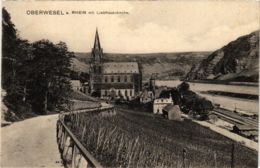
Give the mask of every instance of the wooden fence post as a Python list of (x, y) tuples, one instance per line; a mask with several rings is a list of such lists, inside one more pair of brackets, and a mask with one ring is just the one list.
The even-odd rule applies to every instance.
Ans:
[(182, 157), (182, 163), (183, 161), (182, 167), (185, 168), (185, 161), (186, 153), (186, 149), (184, 147), (182, 155), (183, 159)]
[(234, 143), (232, 143), (232, 147), (231, 156), (231, 168), (234, 168)]
[(214, 167), (217, 168), (217, 154), (215, 150), (214, 155)]

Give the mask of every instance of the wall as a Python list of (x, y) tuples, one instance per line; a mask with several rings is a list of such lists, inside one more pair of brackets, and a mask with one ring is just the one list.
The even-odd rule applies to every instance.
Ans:
[[(120, 94), (118, 93), (121, 92), (121, 95), (125, 98), (123, 99), (127, 99), (128, 96), (129, 100), (133, 99), (134, 96), (135, 98), (135, 94), (134, 89), (114, 89), (117, 97), (118, 99)], [(103, 90), (102, 88), (101, 93), (101, 98), (108, 98), (111, 92), (111, 89), (107, 90)], [(130, 94), (132, 91), (132, 96), (130, 96)], [(125, 92), (127, 92), (127, 95), (125, 95)], [(107, 96), (106, 94), (107, 91)]]

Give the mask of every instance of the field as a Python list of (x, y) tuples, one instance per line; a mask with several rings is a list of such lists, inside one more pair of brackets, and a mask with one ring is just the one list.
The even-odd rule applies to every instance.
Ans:
[[(221, 167), (230, 167), (231, 159), (231, 149), (234, 142), (220, 135), (190, 121), (171, 121), (158, 117), (154, 117), (136, 113), (124, 112), (118, 110), (117, 115), (107, 116), (90, 113), (80, 114), (74, 114), (70, 116), (73, 124), (71, 128), (76, 135), (97, 160), (103, 165), (107, 167), (174, 167)], [(257, 152), (246, 148), (239, 144), (235, 143), (234, 158), (235, 167), (257, 167)]]

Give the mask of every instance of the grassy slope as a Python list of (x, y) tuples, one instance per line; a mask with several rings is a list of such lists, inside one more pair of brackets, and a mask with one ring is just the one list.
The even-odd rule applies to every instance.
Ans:
[[(217, 167), (230, 167), (231, 145), (233, 142), (229, 139), (210, 130), (189, 121), (182, 122), (165, 120), (160, 118), (123, 112), (118, 112), (118, 115), (109, 117), (102, 117), (86, 114), (80, 116), (72, 123), (82, 123), (73, 131), (77, 130), (76, 134), (80, 137), (82, 136), (82, 131), (84, 127), (91, 130), (84, 130), (91, 133), (85, 135), (83, 142), (87, 148), (104, 166), (126, 166), (129, 164), (135, 167), (137, 163), (141, 167), (145, 166), (152, 167), (158, 166), (177, 167), (181, 167), (182, 161), (182, 152), (185, 147), (186, 151), (186, 165), (190, 167), (214, 167), (214, 152), (217, 156)], [(239, 144), (235, 144), (235, 167), (257, 167), (257, 152), (248, 149)], [(133, 161), (128, 161), (130, 157)], [(88, 126), (84, 126), (86, 123)]]
[(71, 109), (72, 108), (73, 110), (77, 110), (89, 108), (95, 108), (100, 107), (101, 104), (96, 99), (85, 94), (78, 91), (73, 91), (70, 96), (72, 105)]
[(85, 63), (80, 61), (79, 59), (75, 58), (73, 58), (72, 61), (71, 68), (73, 71), (82, 72), (88, 72), (89, 70), (89, 65)]

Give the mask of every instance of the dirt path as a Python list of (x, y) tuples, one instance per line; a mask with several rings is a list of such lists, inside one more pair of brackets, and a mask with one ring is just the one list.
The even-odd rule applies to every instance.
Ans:
[(56, 122), (58, 118), (58, 115), (50, 115), (46, 116), (41, 116), (29, 119), (19, 122), (13, 124), (9, 126), (1, 128), (1, 139), (2, 143), (1, 150), (1, 167), (59, 167), (63, 167), (60, 157), (56, 140)]

